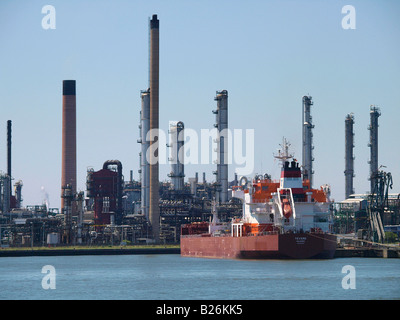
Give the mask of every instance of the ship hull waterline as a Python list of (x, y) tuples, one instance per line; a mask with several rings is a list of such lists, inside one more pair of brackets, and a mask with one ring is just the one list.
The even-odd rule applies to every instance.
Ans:
[(322, 233), (288, 233), (284, 234), (277, 234), (241, 237), (221, 236), (222, 237), (211, 236), (207, 234), (186, 236), (181, 237), (181, 256), (188, 257), (216, 258), (229, 259), (333, 259), (336, 249), (336, 236), (332, 234)]

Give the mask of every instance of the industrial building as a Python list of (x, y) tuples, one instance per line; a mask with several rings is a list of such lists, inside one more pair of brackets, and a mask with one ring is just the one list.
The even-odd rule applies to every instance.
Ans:
[(400, 223), (400, 194), (395, 194), (389, 193), (393, 183), (391, 173), (382, 171), (378, 164), (378, 119), (381, 114), (380, 109), (375, 106), (370, 106), (370, 124), (368, 128), (370, 135), (368, 146), (370, 149), (370, 160), (367, 162), (370, 166), (370, 173), (368, 179), (370, 182), (370, 192), (366, 194), (356, 194), (353, 183), (354, 173), (354, 137), (355, 135), (353, 127), (354, 123), (354, 116), (352, 113), (347, 115), (345, 121), (345, 200), (334, 204), (335, 232), (345, 234), (353, 233), (357, 239), (370, 240), (376, 242), (381, 242), (385, 241), (385, 232), (393, 230), (397, 230)]

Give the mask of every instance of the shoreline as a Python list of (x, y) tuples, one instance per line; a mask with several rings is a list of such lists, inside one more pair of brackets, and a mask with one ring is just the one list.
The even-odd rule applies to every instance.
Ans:
[(67, 256), (90, 255), (130, 255), (145, 254), (143, 255), (152, 254), (180, 254), (180, 246), (161, 246), (149, 246), (127, 247), (122, 247), (118, 246), (112, 247), (54, 247), (49, 248), (47, 247), (23, 248), (4, 248), (0, 249), (0, 257), (15, 257), (38, 256)]
[[(45, 247), (27, 248), (4, 248), (0, 249), (0, 257), (16, 257), (39, 256), (70, 256), (93, 255), (138, 255), (161, 254), (180, 254), (180, 246), (176, 245), (168, 246), (158, 245), (160, 246), (116, 247), (55, 247), (49, 248)], [(400, 250), (397, 249), (357, 248), (346, 249), (342, 248), (337, 248), (334, 258), (348, 258), (352, 257), (375, 258), (400, 258)]]

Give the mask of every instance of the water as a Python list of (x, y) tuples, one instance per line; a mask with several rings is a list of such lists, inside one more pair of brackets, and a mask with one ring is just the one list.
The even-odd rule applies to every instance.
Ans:
[[(287, 299), (293, 300), (304, 299), (310, 300), (319, 299), (327, 300), (372, 299), (400, 299), (400, 259), (364, 258), (341, 258), (330, 260), (303, 260), (299, 261), (273, 260), (230, 260), (187, 258), (176, 255), (119, 255), (115, 256), (85, 256), (0, 258), (0, 299), (21, 300), (35, 299), (46, 300), (64, 299), (71, 300), (93, 299), (102, 300), (212, 300), (264, 300)], [(42, 280), (47, 274), (41, 272), (44, 265), (52, 265), (55, 269), (55, 289), (43, 289)], [(344, 289), (341, 282), (346, 275), (341, 269), (347, 265), (353, 266), (355, 271), (355, 289)]]

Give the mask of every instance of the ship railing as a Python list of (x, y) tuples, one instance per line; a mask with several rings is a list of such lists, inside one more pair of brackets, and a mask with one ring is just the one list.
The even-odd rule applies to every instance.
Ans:
[[(184, 235), (179, 236), (182, 238), (186, 238), (188, 237), (193, 238), (212, 237), (231, 237), (231, 234), (229, 233), (221, 233), (217, 234), (202, 234)], [(252, 233), (248, 233), (244, 236), (255, 236), (253, 237), (268, 235), (276, 235), (280, 233), (279, 231), (263, 231), (265, 232)]]
[(277, 231), (266, 231), (261, 233), (263, 234), (261, 235), (276, 235), (280, 233)]
[(265, 232), (251, 233), (247, 233), (246, 236), (256, 236), (254, 237), (258, 236), (271, 235), (275, 235), (280, 233), (277, 231), (263, 231)]
[(257, 204), (261, 204), (265, 203), (264, 204), (269, 202), (269, 200), (265, 199), (251, 199), (253, 200), (249, 203), (251, 204), (252, 203)]
[[(294, 198), (294, 202), (297, 203), (310, 203), (307, 199), (296, 198), (295, 200)], [(313, 198), (312, 197), (311, 203), (317, 204), (323, 204), (321, 205), (327, 204), (331, 204), (328, 202), (323, 202), (317, 201)]]
[(184, 238), (190, 237), (191, 238), (196, 237), (201, 238), (199, 237), (204, 237), (205, 235), (209, 236), (208, 234), (205, 233), (201, 234), (194, 234), (182, 235), (179, 237)]
[(289, 230), (284, 231), (282, 234), (298, 234), (302, 233), (307, 234), (313, 233), (314, 234), (318, 233), (319, 234), (332, 234), (332, 232), (326, 231), (318, 227), (314, 227), (316, 228), (311, 228), (311, 230), (305, 230), (305, 231), (297, 229)]

